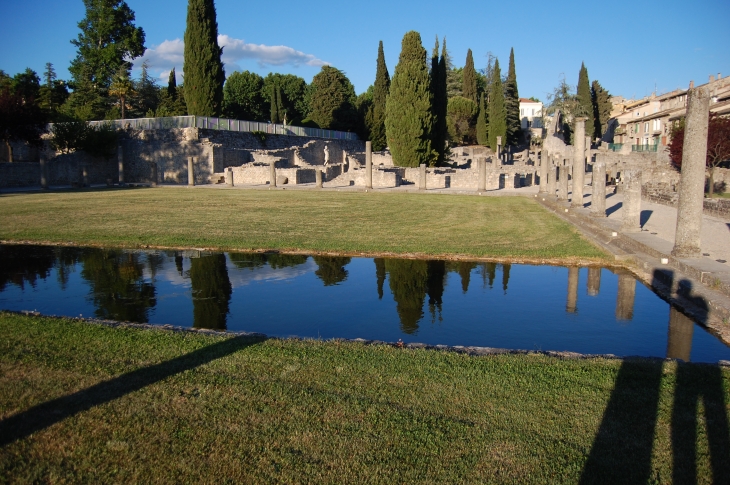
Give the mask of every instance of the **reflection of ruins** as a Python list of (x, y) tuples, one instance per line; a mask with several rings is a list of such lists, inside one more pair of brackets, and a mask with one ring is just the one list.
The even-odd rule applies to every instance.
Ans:
[(694, 327), (694, 322), (681, 312), (670, 306), (670, 314), (668, 336), (667, 353), (666, 358), (680, 359), (686, 362), (690, 362), (690, 358)]
[(569, 267), (568, 270), (568, 291), (566, 307), (566, 312), (571, 313), (575, 313), (577, 310), (578, 288), (579, 276), (579, 267)]
[(601, 274), (601, 268), (589, 267), (588, 269), (587, 292), (588, 296), (597, 296), (600, 290)]
[(633, 317), (634, 304), (636, 288), (636, 281), (632, 274), (626, 273), (619, 273), (618, 278), (618, 288), (615, 314), (617, 320), (631, 320)]
[(193, 326), (197, 328), (203, 328), (225, 330), (230, 298), (232, 293), (232, 289), (228, 274), (225, 255), (221, 253), (202, 255), (197, 258), (191, 258), (189, 274), (192, 288), (193, 310)]

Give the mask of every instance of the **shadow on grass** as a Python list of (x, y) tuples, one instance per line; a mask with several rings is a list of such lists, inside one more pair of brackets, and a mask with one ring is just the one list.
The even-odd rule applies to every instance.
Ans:
[(40, 404), (20, 413), (0, 421), (0, 446), (4, 446), (33, 434), (76, 414), (119, 398), (182, 372), (193, 369), (261, 342), (265, 338), (247, 337), (242, 336), (229, 339), (161, 363), (133, 371), (95, 385), (81, 391)]

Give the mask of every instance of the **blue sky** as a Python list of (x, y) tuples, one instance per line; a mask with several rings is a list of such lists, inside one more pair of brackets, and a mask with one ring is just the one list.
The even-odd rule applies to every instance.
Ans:
[[(472, 49), (477, 69), (486, 66), (488, 51), (497, 56), (505, 73), (510, 50), (514, 46), (519, 92), (522, 97), (534, 96), (544, 100), (564, 75), (569, 84), (576, 85), (581, 61), (585, 62), (591, 81), (597, 79), (612, 94), (632, 98), (688, 86), (690, 80), (704, 84), (710, 74), (730, 75), (730, 0), (615, 2), (562, 1), (558, 2), (417, 1), (409, 0), (390, 1), (328, 2), (317, 0), (283, 2), (216, 0), (219, 32), (223, 37), (226, 72), (249, 70), (265, 75), (269, 72), (293, 73), (309, 82), (325, 62), (344, 71), (360, 94), (374, 81), (378, 41), (383, 40), (388, 70), (393, 75), (404, 32), (418, 30), (430, 55), (436, 35), (447, 38), (447, 45), (456, 66), (463, 66), (468, 48)], [(69, 78), (67, 66), (75, 56), (75, 48), (68, 42), (79, 34), (77, 23), (85, 16), (82, 0), (0, 0), (0, 68), (12, 75), (29, 67), (41, 74), (46, 62), (52, 62), (60, 79)], [(151, 72), (163, 80), (173, 65), (180, 74), (187, 2), (180, 0), (126, 0), (136, 14), (136, 24), (145, 30)]]

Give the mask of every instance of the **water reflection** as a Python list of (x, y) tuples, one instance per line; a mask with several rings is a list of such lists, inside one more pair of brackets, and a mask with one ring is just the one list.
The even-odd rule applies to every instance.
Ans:
[[(141, 252), (107, 249), (0, 246), (0, 308), (66, 315), (92, 314), (105, 319), (187, 325), (199, 328), (257, 331), (273, 335), (288, 335), (418, 341), (429, 343), (638, 355), (665, 356), (684, 360), (705, 359), (707, 354), (730, 360), (730, 350), (704, 331), (695, 331), (693, 321), (671, 307), (667, 320), (667, 305), (628, 273), (596, 268), (567, 268), (467, 262), (291, 255), (272, 253), (201, 253), (197, 251)], [(587, 298), (578, 301), (579, 281), (586, 281)], [(679, 284), (686, 298), (693, 298), (689, 282)]]

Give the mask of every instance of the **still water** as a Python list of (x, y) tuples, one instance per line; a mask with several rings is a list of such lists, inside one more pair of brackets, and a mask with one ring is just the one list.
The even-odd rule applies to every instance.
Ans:
[(251, 331), (279, 337), (351, 338), (534, 350), (549, 350), (681, 358), (686, 361), (711, 362), (730, 359), (730, 349), (628, 274), (601, 268), (576, 268), (485, 263), (238, 253), (205, 253), (193, 251), (152, 251), (0, 245), (0, 309), (37, 311), (44, 314), (78, 316), (236, 331)]

